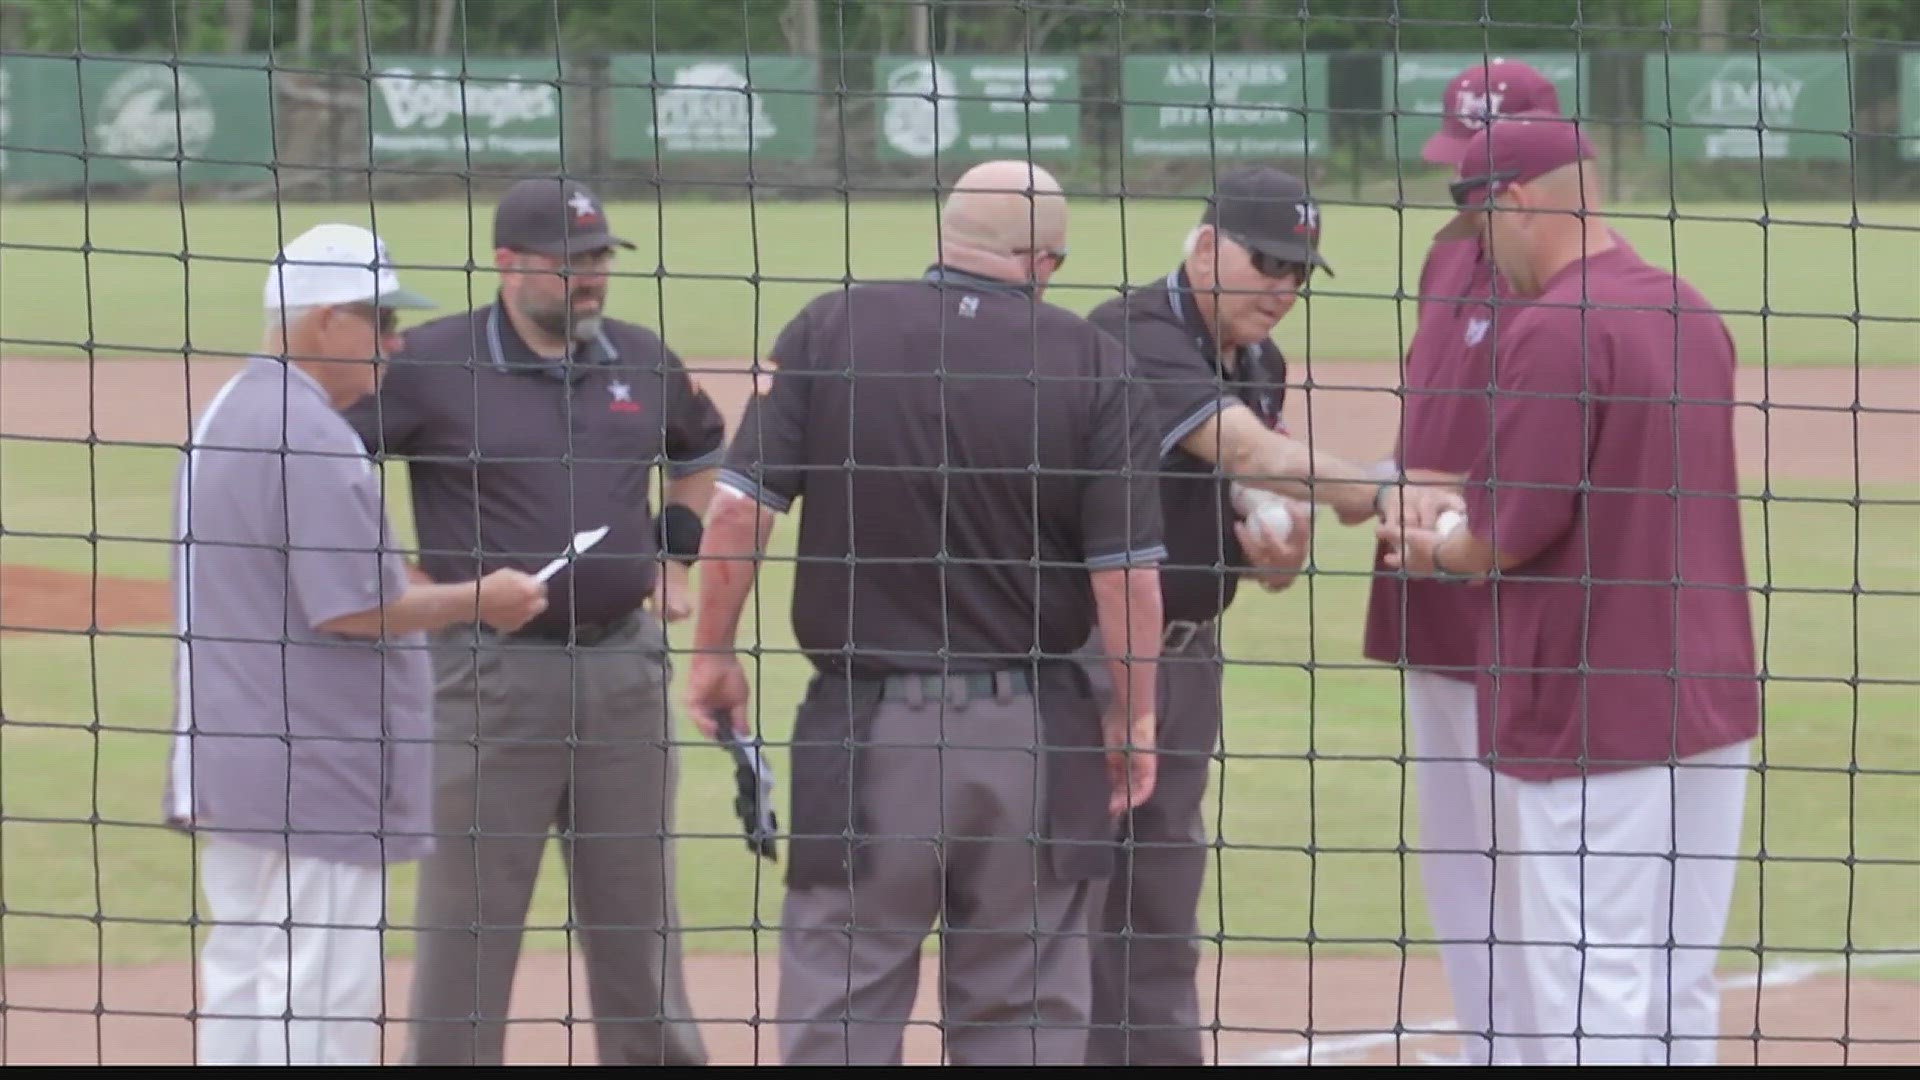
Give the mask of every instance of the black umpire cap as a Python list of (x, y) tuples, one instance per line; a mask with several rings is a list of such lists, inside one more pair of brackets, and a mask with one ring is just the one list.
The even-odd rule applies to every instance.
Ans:
[(1201, 222), (1256, 251), (1289, 262), (1314, 265), (1332, 275), (1333, 270), (1317, 249), (1320, 232), (1319, 210), (1302, 180), (1271, 166), (1255, 165), (1234, 168), (1220, 175)]
[(496, 207), (493, 226), (494, 247), (564, 258), (573, 253), (597, 251), (616, 246), (633, 250), (633, 244), (612, 234), (602, 204), (585, 185), (571, 179), (537, 178), (520, 181), (507, 191)]

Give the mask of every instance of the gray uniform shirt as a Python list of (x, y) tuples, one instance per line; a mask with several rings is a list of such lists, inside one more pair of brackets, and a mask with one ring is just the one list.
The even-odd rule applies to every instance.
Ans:
[(275, 360), (255, 358), (221, 390), (200, 418), (180, 473), (175, 503), (176, 703), (175, 734), (167, 779), (166, 816), (214, 836), (337, 861), (367, 864), (414, 859), (430, 851), (431, 671), (424, 634), (389, 634), (380, 642), (325, 633), (316, 628), (331, 619), (389, 604), (407, 590), (406, 570), (387, 525), (381, 480), (358, 437), (309, 375)]

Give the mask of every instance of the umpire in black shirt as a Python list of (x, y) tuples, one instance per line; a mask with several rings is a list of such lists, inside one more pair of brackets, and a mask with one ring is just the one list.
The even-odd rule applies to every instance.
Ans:
[[(549, 830), (558, 830), (571, 878), (568, 894), (583, 946), (601, 1064), (704, 1064), (706, 1053), (687, 1006), (680, 960), (671, 849), (675, 772), (667, 691), (670, 674), (662, 618), (690, 608), (688, 574), (725, 436), (719, 413), (655, 333), (603, 315), (612, 257), (619, 246), (599, 200), (579, 182), (540, 179), (519, 182), (500, 200), (494, 220), (495, 263), (503, 278), (495, 303), (412, 329), (378, 393), (347, 413), (372, 452), (408, 459), (422, 570), (435, 581), (467, 581), (503, 565), (532, 571), (567, 551), (574, 533), (606, 527), (605, 538), (550, 580), (548, 611), (510, 637), (476, 626), (441, 633), (436, 645), (435, 852), (421, 867), (410, 1056), (417, 1064), (499, 1064), (523, 925)], [(649, 481), (663, 467), (666, 505), (657, 519), (650, 508)]]
[[(1153, 745), (1153, 665), (1162, 621), (1154, 566), (1163, 556), (1156, 486), (1134, 477), (1155, 467), (1159, 438), (1148, 417), (1131, 412), (1119, 342), (1039, 295), (1064, 257), (1066, 204), (1051, 176), (1023, 161), (981, 164), (964, 176), (942, 210), (940, 260), (918, 281), (857, 286), (816, 298), (782, 331), (773, 348), (774, 375), (738, 426), (707, 529), (694, 657), (689, 666), (689, 712), (710, 735), (721, 721), (746, 729), (747, 678), (734, 651), (738, 620), (777, 513), (802, 506), (791, 618), (815, 673), (795, 717), (790, 853), (776, 1024), (786, 1064), (899, 1064), (926, 932), (940, 920), (947, 1049), (954, 1064), (1078, 1064), (1084, 1057), (1090, 974), (1086, 934), (1090, 889), (1109, 872), (1112, 820), (1152, 791), (1153, 754), (1124, 751)], [(1104, 719), (1076, 653), (1096, 623), (1113, 661), (1105, 676), (1125, 689)]]
[[(1208, 861), (1202, 805), (1222, 721), (1222, 663), (1216, 628), (1244, 573), (1275, 589), (1286, 587), (1305, 559), (1312, 518), (1306, 501), (1294, 502), (1293, 529), (1285, 544), (1268, 545), (1236, 519), (1229, 491), (1230, 479), (1300, 500), (1328, 501), (1349, 524), (1370, 517), (1376, 488), (1363, 468), (1314, 452), (1288, 436), (1283, 418), (1288, 365), (1270, 336), (1316, 268), (1329, 270), (1319, 250), (1319, 210), (1300, 181), (1274, 168), (1245, 166), (1222, 174), (1202, 219), (1188, 236), (1185, 260), (1162, 280), (1102, 303), (1088, 318), (1126, 343), (1157, 427), (1167, 559), (1161, 577), (1166, 622), (1159, 671), (1160, 763), (1155, 793), (1122, 826), (1125, 846), (1093, 920), (1094, 1030), (1089, 1040), (1087, 1064), (1198, 1065), (1204, 1063), (1196, 979), (1199, 956), (1197, 905)], [(1096, 640), (1087, 647), (1090, 658), (1103, 652)]]

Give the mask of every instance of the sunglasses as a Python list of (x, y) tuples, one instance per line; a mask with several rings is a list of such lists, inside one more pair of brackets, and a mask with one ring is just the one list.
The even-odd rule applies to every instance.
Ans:
[(1469, 199), (1477, 192), (1486, 187), (1515, 179), (1519, 174), (1514, 170), (1507, 170), (1484, 175), (1463, 178), (1450, 183), (1449, 191), (1457, 209), (1469, 209)]
[(1291, 280), (1304, 285), (1311, 272), (1310, 264), (1292, 261), (1261, 251), (1243, 236), (1223, 231), (1221, 235), (1232, 241), (1246, 251), (1255, 270), (1264, 276), (1276, 280)]

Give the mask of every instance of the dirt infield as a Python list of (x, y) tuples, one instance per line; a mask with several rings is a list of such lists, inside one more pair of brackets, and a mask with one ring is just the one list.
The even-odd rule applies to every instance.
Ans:
[[(1738, 438), (1743, 474), (1753, 481), (1767, 478), (1833, 481), (1885, 484), (1920, 484), (1920, 367), (1762, 369), (1749, 365), (1738, 380)], [(0, 359), (0, 432), (16, 435), (115, 441), (178, 442), (185, 436), (189, 410), (204, 406), (235, 367), (233, 361), (157, 358), (128, 360)], [(1397, 366), (1383, 363), (1315, 362), (1296, 364), (1285, 413), (1299, 435), (1323, 442), (1336, 452), (1368, 460), (1391, 449), (1398, 420)], [(702, 360), (689, 363), (732, 425), (752, 383), (743, 361)]]
[[(1427, 960), (1320, 959), (1313, 962), (1245, 957), (1203, 966), (1200, 984), (1209, 1062), (1216, 1064), (1417, 1064), (1450, 1051), (1451, 1041), (1433, 1033), (1444, 1025), (1445, 990), (1437, 965)], [(191, 1062), (191, 970), (183, 964), (111, 971), (104, 980), (93, 968), (8, 970), (4, 1063), (174, 1064)], [(1721, 1061), (1726, 1064), (1920, 1064), (1920, 984), (1882, 981), (1856, 973), (1849, 979), (1783, 967), (1757, 990), (1752, 977), (1725, 980)], [(690, 995), (714, 1064), (770, 1064), (778, 1062), (777, 1030), (765, 1019), (776, 1009), (777, 963), (764, 956), (689, 956)], [(584, 966), (560, 954), (524, 956), (512, 998), (507, 1057), (514, 1064), (594, 1064), (597, 1060), (587, 1016)], [(941, 1064), (942, 1046), (936, 1021), (937, 966), (930, 958), (923, 966), (918, 1005), (905, 1039), (909, 1064)], [(385, 1013), (404, 1016), (411, 969), (399, 960), (388, 965)], [(400, 1061), (407, 1032), (404, 1021), (388, 1021), (384, 1035), (388, 1061)]]
[(115, 627), (165, 625), (173, 619), (169, 583), (159, 581), (107, 578), (95, 590), (88, 575), (15, 564), (0, 564), (0, 633), (47, 632), (85, 632), (92, 628), (111, 629)]
[[(1402, 1033), (1442, 1026), (1447, 996), (1435, 962), (1322, 958), (1313, 961), (1237, 955), (1201, 973), (1203, 1012), (1217, 1028), (1208, 1054), (1222, 1063), (1416, 1062), (1447, 1047), (1440, 1038)], [(1747, 477), (1906, 484), (1920, 482), (1920, 377), (1911, 369), (1744, 372), (1738, 436)], [(191, 1062), (191, 969), (179, 964), (123, 969), (7, 967), (0, 977), (0, 1064), (57, 1063), (169, 1064)], [(1757, 986), (1752, 978), (1729, 978), (1723, 1015), (1724, 1063), (1920, 1063), (1920, 985), (1786, 964)], [(230, 362), (160, 359), (96, 361), (0, 359), (0, 434), (178, 444), (192, 411), (204, 406), (235, 366)], [(164, 623), (170, 618), (165, 583), (113, 581), (18, 567), (0, 568), (0, 623), (15, 631)], [(1397, 415), (1393, 365), (1315, 363), (1298, 369), (1287, 412), (1298, 432), (1345, 454), (1371, 458), (1391, 446)], [(778, 971), (771, 957), (689, 956), (692, 995), (716, 1064), (776, 1061), (775, 1033), (759, 1019), (772, 1011)], [(516, 986), (508, 1057), (516, 1063), (591, 1063), (594, 1059), (583, 975), (576, 959), (550, 954), (524, 957)], [(694, 365), (732, 424), (750, 388), (749, 377), (736, 362)], [(940, 1061), (939, 1033), (923, 1023), (908, 1031), (909, 1062)], [(390, 963), (387, 1014), (404, 1016), (409, 964)], [(917, 1019), (931, 1022), (936, 999), (928, 964)], [(398, 1054), (405, 1032), (398, 1021), (387, 1027), (389, 1053)]]

